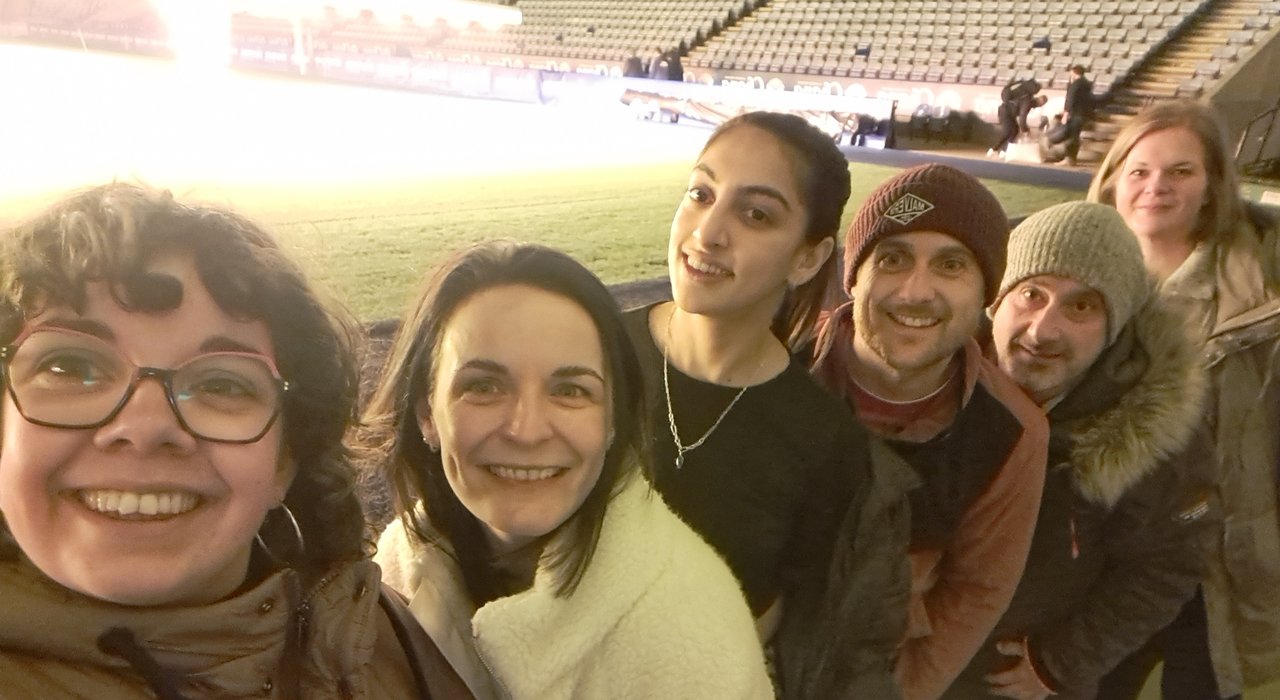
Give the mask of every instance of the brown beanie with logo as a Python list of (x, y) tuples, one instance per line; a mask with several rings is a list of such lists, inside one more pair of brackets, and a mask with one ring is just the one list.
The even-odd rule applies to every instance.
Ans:
[(937, 164), (925, 164), (904, 171), (882, 184), (866, 199), (847, 232), (845, 250), (845, 290), (852, 290), (859, 267), (881, 239), (898, 234), (930, 231), (948, 235), (960, 241), (973, 253), (983, 274), (985, 303), (990, 304), (994, 299), (1004, 271), (1009, 226), (1007, 217), (996, 197), (975, 178), (953, 167)]

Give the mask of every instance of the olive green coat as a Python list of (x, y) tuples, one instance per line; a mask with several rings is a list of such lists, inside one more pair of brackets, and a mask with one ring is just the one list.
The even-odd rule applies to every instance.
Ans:
[(1280, 519), (1277, 507), (1277, 471), (1280, 466), (1280, 234), (1273, 223), (1252, 215), (1222, 239), (1201, 244), (1187, 261), (1163, 284), (1162, 294), (1184, 305), (1205, 333), (1204, 358), (1212, 384), (1206, 415), (1216, 444), (1218, 487), (1225, 519), (1210, 545), (1207, 577), (1203, 585), (1209, 628), (1210, 652), (1222, 697), (1280, 678)]

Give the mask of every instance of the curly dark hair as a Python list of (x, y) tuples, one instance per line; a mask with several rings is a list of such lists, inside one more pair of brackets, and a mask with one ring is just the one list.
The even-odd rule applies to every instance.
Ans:
[[(353, 469), (342, 437), (355, 421), (358, 380), (354, 324), (335, 307), (322, 302), (299, 268), (268, 233), (244, 217), (219, 208), (179, 203), (169, 193), (135, 184), (113, 183), (69, 195), (33, 219), (0, 236), (0, 345), (12, 342), (28, 319), (48, 305), (64, 305), (81, 313), (86, 306), (88, 282), (105, 281), (117, 305), (141, 314), (175, 308), (182, 300), (182, 286), (172, 277), (148, 272), (148, 261), (158, 254), (176, 252), (191, 255), (200, 278), (221, 310), (238, 319), (262, 321), (268, 328), (276, 351), (278, 368), (292, 387), (285, 395), (282, 414), (285, 448), (298, 469), (284, 502), (297, 519), (307, 545), (300, 552), (288, 518), (268, 517), (260, 534), (274, 553), (289, 552), (288, 563), (308, 577), (320, 575), (337, 563), (367, 555), (369, 548), (360, 504), (353, 489)], [(8, 528), (0, 521), (0, 556), (17, 551)]]
[(443, 535), (458, 562), (473, 601), (480, 605), (510, 592), (506, 583), (495, 571), (495, 558), (477, 520), (454, 494), (444, 475), (441, 455), (426, 448), (415, 412), (416, 401), (432, 392), (440, 343), (452, 315), (467, 300), (486, 289), (510, 285), (526, 285), (564, 297), (583, 308), (592, 319), (601, 342), (611, 394), (611, 416), (614, 438), (607, 451), (599, 479), (576, 513), (557, 529), (557, 549), (549, 554), (549, 568), (554, 572), (558, 595), (571, 595), (593, 555), (608, 502), (630, 469), (645, 463), (642, 445), (647, 445), (642, 372), (616, 302), (601, 281), (567, 254), (542, 246), (499, 241), (476, 245), (453, 256), (432, 274), (403, 322), (365, 413), (365, 446), (384, 459), (406, 530), (424, 543)]

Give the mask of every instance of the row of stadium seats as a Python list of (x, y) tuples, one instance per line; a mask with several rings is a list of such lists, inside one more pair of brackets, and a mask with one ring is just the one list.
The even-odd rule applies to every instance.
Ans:
[[(497, 55), (618, 62), (634, 52), (647, 59), (654, 49), (687, 51), (684, 66), (705, 71), (765, 72), (939, 83), (1002, 85), (1015, 77), (1032, 76), (1051, 89), (1064, 87), (1067, 66), (1083, 64), (1100, 92), (1129, 78), (1184, 28), (1217, 9), (1211, 0), (1069, 0), (1065, 2), (994, 0), (652, 0), (518, 0), (524, 24), (491, 31), (476, 25), (460, 30), (438, 22), (420, 26), (407, 17), (389, 21), (361, 11), (357, 17), (334, 16), (308, 23), (308, 44), (317, 50), (402, 56), (458, 57), (464, 60), (486, 60)], [(1227, 13), (1235, 25), (1226, 27), (1208, 45), (1203, 40), (1183, 75), (1186, 93), (1195, 94), (1226, 72), (1280, 22), (1280, 0), (1258, 3), (1256, 14)], [(289, 48), (295, 32), (288, 19), (236, 15), (234, 33), (264, 47)], [(76, 20), (87, 36), (127, 22), (133, 34), (150, 20), (141, 17), (113, 15), (105, 9), (90, 21)], [(66, 27), (70, 17), (52, 18), (50, 24)]]

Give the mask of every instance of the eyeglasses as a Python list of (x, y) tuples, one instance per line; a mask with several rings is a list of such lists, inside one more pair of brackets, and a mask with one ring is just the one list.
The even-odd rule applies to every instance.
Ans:
[(221, 443), (253, 443), (265, 436), (280, 412), (284, 393), (290, 388), (269, 358), (254, 353), (216, 352), (200, 355), (173, 369), (141, 367), (124, 358), (114, 346), (95, 336), (65, 329), (37, 329), (0, 350), (0, 365), (7, 389), (19, 413), (28, 421), (41, 426), (74, 429), (98, 428), (111, 422), (124, 407), (141, 381), (151, 377), (161, 382), (169, 404), (183, 429), (198, 438)]

